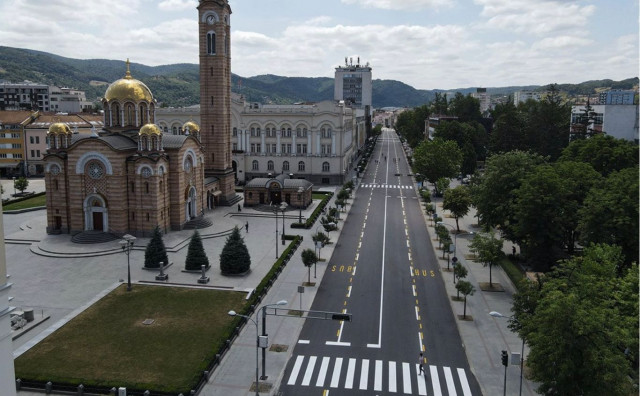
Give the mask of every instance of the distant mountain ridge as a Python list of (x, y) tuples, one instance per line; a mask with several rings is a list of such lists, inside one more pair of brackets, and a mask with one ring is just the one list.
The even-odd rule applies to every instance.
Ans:
[[(41, 51), (0, 46), (0, 79), (18, 83), (26, 80), (51, 85), (71, 87), (84, 90), (89, 100), (95, 100), (103, 95), (107, 84), (123, 77), (126, 69), (124, 61), (103, 59), (94, 59), (84, 60), (68, 58)], [(251, 77), (242, 77), (232, 73), (232, 91), (243, 95), (250, 102), (285, 104), (300, 102), (312, 102), (333, 99), (334, 79), (326, 77), (287, 77), (268, 74)], [(131, 72), (133, 76), (146, 84), (151, 90), (158, 101), (168, 106), (187, 106), (199, 103), (199, 65), (186, 63), (156, 66), (131, 63)], [(373, 108), (390, 107), (415, 107), (426, 103), (433, 99), (436, 92), (460, 92), (464, 94), (475, 92), (477, 88), (419, 90), (399, 81), (373, 79)], [(638, 84), (638, 77), (633, 77), (622, 81), (602, 80), (589, 81), (579, 84), (559, 84), (559, 89), (573, 95), (594, 93), (597, 88), (631, 89)], [(530, 85), (509, 87), (487, 88), (487, 93), (508, 95), (517, 90), (543, 90), (544, 86)]]

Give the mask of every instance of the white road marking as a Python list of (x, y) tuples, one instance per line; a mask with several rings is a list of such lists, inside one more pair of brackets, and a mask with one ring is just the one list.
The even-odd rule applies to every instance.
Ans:
[(347, 374), (344, 387), (347, 389), (352, 389), (353, 387), (354, 376), (356, 360), (355, 358), (350, 358), (347, 370)]
[(326, 340), (325, 345), (336, 346), (351, 346), (351, 343), (349, 342), (330, 341), (327, 341)]
[(457, 396), (457, 394), (452, 374), (450, 367), (449, 367), (444, 366), (443, 369), (445, 376), (445, 380), (449, 394), (449, 396)]
[(298, 344), (310, 344), (310, 340), (306, 340), (300, 339), (299, 341), (298, 339)]
[(320, 369), (316, 383), (316, 386), (320, 387), (324, 386), (324, 382), (326, 377), (328, 366), (330, 361), (330, 357), (323, 357)]
[(416, 305), (415, 310), (416, 320), (419, 320), (419, 309)]
[(313, 369), (314, 369), (317, 358), (316, 356), (312, 356), (309, 358), (309, 362), (306, 369), (301, 385), (304, 386), (308, 386), (311, 380), (311, 378), (313, 374)]
[(434, 396), (442, 396), (438, 374), (436, 366), (430, 365), (430, 374), (434, 392)]
[(353, 286), (348, 286), (348, 289), (347, 298), (349, 298), (351, 293), (352, 287)]
[(288, 385), (294, 385), (297, 379), (304, 357), (305, 356), (301, 355), (296, 358), (296, 359), (295, 363), (288, 381)]
[(368, 389), (367, 388), (368, 380), (368, 376), (369, 360), (367, 359), (363, 359), (361, 369), (360, 380), (360, 384), (359, 389), (364, 390)]
[(458, 368), (457, 370), (460, 380), (463, 391), (464, 396), (472, 396), (472, 395), (469, 384), (468, 383), (465, 371), (461, 368)]
[(416, 286), (414, 285), (412, 285), (413, 295), (415, 298), (417, 295)]
[(375, 366), (374, 387), (374, 391), (382, 391), (382, 377), (383, 373), (382, 372), (383, 362), (380, 360), (376, 360)]
[(335, 388), (339, 386), (340, 373), (343, 359), (341, 358), (336, 358), (336, 362), (335, 363), (331, 381), (330, 386), (330, 387)]
[(420, 373), (419, 365), (416, 365), (417, 382), (418, 386), (418, 394), (421, 395), (427, 395), (426, 382), (426, 378), (424, 374), (425, 373), (421, 374)]
[(403, 390), (405, 394), (411, 394), (412, 392), (411, 380), (410, 371), (410, 364), (405, 362), (403, 364), (402, 362), (403, 374)]
[(388, 375), (389, 381), (388, 387), (389, 385), (389, 392), (397, 392), (396, 373), (396, 362), (394, 361), (389, 361), (389, 371)]

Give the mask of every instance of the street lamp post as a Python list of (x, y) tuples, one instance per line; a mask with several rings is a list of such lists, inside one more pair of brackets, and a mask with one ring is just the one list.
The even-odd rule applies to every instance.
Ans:
[[(262, 336), (267, 338), (266, 327), (266, 311), (268, 307), (277, 306), (282, 306), (287, 304), (287, 300), (282, 300), (272, 304), (267, 304), (262, 307)], [(267, 380), (266, 369), (266, 345), (262, 349), (262, 375), (261, 380)]]
[(233, 316), (238, 316), (242, 317), (251, 321), (255, 324), (256, 328), (256, 363), (255, 374), (256, 386), (255, 391), (256, 389), (255, 396), (259, 396), (259, 359), (258, 361), (259, 355), (259, 346), (260, 340), (258, 328), (258, 323), (250, 317), (245, 315), (238, 314), (232, 310), (228, 312), (228, 315)]
[(13, 181), (14, 196), (15, 198), (16, 192), (16, 187), (15, 183), (16, 181), (16, 177), (14, 176), (12, 177)]
[(275, 226), (275, 237), (276, 237), (275, 241), (276, 255), (276, 259), (280, 258), (279, 257), (278, 250), (278, 207), (274, 205), (273, 209), (275, 216), (275, 221), (276, 219)]
[(283, 228), (281, 237), (282, 241), (282, 245), (285, 245), (285, 211), (287, 207), (288, 206), (286, 202), (282, 202), (280, 209), (282, 211), (283, 217), (282, 224)]
[(120, 244), (122, 249), (127, 256), (127, 270), (128, 274), (127, 291), (131, 291), (132, 289), (131, 281), (130, 264), (130, 253), (136, 239), (133, 235), (126, 234), (122, 237), (125, 239), (120, 240)]
[[(523, 373), (524, 357), (524, 350), (525, 342), (524, 338), (520, 338), (522, 339), (522, 343), (520, 361), (520, 374), (519, 395), (521, 396), (522, 394)], [(514, 317), (512, 316), (506, 316), (496, 311), (491, 311), (489, 314), (494, 317), (501, 318), (505, 318), (510, 319)]]
[(299, 219), (298, 223), (301, 224), (302, 222), (301, 212), (302, 208), (302, 195), (304, 191), (303, 187), (299, 187), (297, 193), (298, 191), (298, 195), (299, 213)]

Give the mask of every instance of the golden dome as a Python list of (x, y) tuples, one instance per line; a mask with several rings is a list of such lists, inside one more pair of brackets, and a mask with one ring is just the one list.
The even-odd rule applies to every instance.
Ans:
[(144, 101), (151, 102), (153, 101), (153, 95), (147, 86), (140, 81), (132, 77), (129, 68), (129, 61), (128, 58), (126, 62), (127, 68), (125, 77), (114, 82), (107, 88), (104, 97), (107, 101), (116, 100), (123, 102), (129, 100), (136, 102)]
[(162, 132), (159, 128), (159, 127), (154, 124), (145, 124), (139, 131), (139, 135), (160, 135), (163, 133)]
[(67, 124), (59, 122), (58, 122), (51, 124), (48, 130), (48, 134), (72, 134), (72, 132)]
[(192, 121), (188, 121), (183, 125), (182, 129), (186, 134), (187, 128), (190, 134), (196, 132), (196, 133), (200, 131), (200, 127), (194, 122)]

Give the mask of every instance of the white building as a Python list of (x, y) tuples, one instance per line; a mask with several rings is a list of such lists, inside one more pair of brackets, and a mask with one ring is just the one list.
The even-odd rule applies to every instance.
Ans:
[(488, 112), (491, 108), (491, 96), (487, 93), (486, 88), (477, 88), (475, 93), (471, 93), (471, 97), (478, 99), (480, 103), (480, 111), (484, 116), (488, 115)]
[[(639, 139), (639, 128), (638, 121), (639, 119), (638, 106), (632, 105), (601, 105), (591, 105), (592, 111), (587, 128), (595, 133), (605, 133), (616, 138), (628, 140), (638, 143)], [(585, 109), (585, 105), (572, 106), (571, 125), (571, 130), (574, 131), (574, 125), (579, 123), (581, 117), (584, 113)]]
[(525, 102), (530, 99), (537, 101), (541, 101), (541, 95), (539, 92), (529, 91), (517, 91), (514, 93), (514, 97), (513, 102), (516, 107), (519, 103)]
[[(247, 103), (239, 95), (232, 95), (231, 107), (232, 141), (232, 159), (236, 180), (240, 183), (245, 183), (253, 178), (273, 176), (280, 174), (292, 174), (294, 178), (305, 179), (315, 184), (340, 184), (345, 181), (346, 173), (354, 167), (358, 149), (364, 144), (366, 137), (364, 125), (357, 123), (354, 110), (340, 102), (326, 101), (314, 103), (287, 105), (265, 105), (258, 103)], [(156, 110), (156, 122), (165, 133), (176, 134), (187, 133), (180, 128), (188, 121), (200, 122), (199, 105), (185, 108), (160, 108)]]
[(65, 87), (59, 88), (55, 86), (49, 86), (50, 106), (51, 111), (66, 113), (79, 113), (85, 111), (89, 111), (93, 108), (93, 103), (89, 101), (88, 102), (84, 91), (74, 89)]
[(350, 63), (347, 62), (347, 58), (345, 58), (345, 65), (336, 67), (335, 71), (334, 92), (334, 100), (339, 101), (343, 101), (349, 106), (354, 108), (363, 109), (367, 106), (371, 107), (372, 103), (372, 68), (367, 64), (361, 66), (359, 57), (356, 64), (354, 66), (352, 58)]

